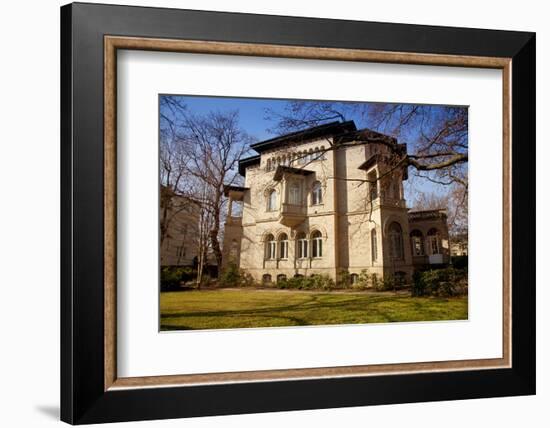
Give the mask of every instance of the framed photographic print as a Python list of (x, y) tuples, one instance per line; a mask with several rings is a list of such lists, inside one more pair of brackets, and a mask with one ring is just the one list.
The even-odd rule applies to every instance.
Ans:
[(75, 3), (61, 8), (62, 192), (61, 395), (62, 420), (75, 424), (535, 394), (535, 35), (531, 33)]

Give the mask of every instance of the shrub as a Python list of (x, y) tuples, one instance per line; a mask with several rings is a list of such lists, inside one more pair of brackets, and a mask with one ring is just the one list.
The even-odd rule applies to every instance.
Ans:
[(189, 267), (178, 267), (166, 266), (162, 268), (160, 273), (161, 291), (177, 290), (182, 282), (184, 282), (192, 280), (195, 274), (193, 270)]
[(240, 283), (241, 278), (240, 277), (240, 272), (238, 266), (234, 263), (229, 263), (222, 273), (219, 279), (219, 285), (222, 287), (238, 287)]
[(235, 263), (229, 263), (222, 273), (219, 279), (219, 287), (255, 287), (258, 285), (256, 281), (251, 274), (243, 270), (239, 269)]
[(383, 291), (385, 291), (394, 290), (396, 286), (396, 282), (394, 277), (389, 275), (385, 275), (382, 280), (378, 282), (378, 286), (377, 289)]
[(370, 275), (370, 283), (371, 287), (377, 290), (379, 289), (379, 284), (378, 275), (375, 273), (374, 273)]
[(309, 277), (296, 277), (290, 278), (283, 280), (277, 282), (276, 286), (281, 289), (301, 289), (306, 290), (315, 289), (330, 290), (335, 288), (335, 284), (334, 280), (327, 275), (313, 275)]
[(285, 289), (300, 289), (304, 288), (304, 284), (307, 279), (308, 278), (300, 277), (294, 277), (292, 278), (287, 278), (286, 280), (278, 282), (277, 284), (278, 288)]
[(239, 286), (244, 287), (257, 287), (258, 285), (257, 281), (254, 278), (250, 273), (241, 270), (240, 273), (240, 277)]
[(413, 276), (413, 286), (411, 292), (413, 296), (423, 296), (427, 295), (445, 297), (467, 294), (467, 271), (464, 269), (457, 269), (453, 267), (449, 267), (442, 269), (438, 269), (421, 272), (415, 272)]
[(459, 269), (467, 269), (468, 267), (468, 257), (469, 256), (466, 255), (462, 256), (455, 256), (451, 257), (451, 262), (454, 268)]
[(343, 270), (339, 272), (338, 279), (337, 287), (342, 288), (348, 288), (352, 286), (352, 282), (351, 275), (347, 270)]
[(327, 275), (324, 274), (320, 275), (314, 275), (309, 278), (311, 279), (313, 284), (312, 288), (317, 289), (330, 290), (335, 288), (335, 283), (333, 279)]
[(426, 284), (423, 278), (423, 273), (419, 271), (415, 271), (413, 274), (412, 279), (413, 283), (412, 285), (411, 292), (412, 296), (417, 297), (424, 296), (426, 293)]

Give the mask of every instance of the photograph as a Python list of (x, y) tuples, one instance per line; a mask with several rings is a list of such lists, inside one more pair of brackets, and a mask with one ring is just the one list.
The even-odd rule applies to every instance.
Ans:
[(160, 331), (284, 327), (403, 322), (468, 321), (468, 106), (337, 100), (276, 99), (176, 94), (159, 94), (159, 277)]

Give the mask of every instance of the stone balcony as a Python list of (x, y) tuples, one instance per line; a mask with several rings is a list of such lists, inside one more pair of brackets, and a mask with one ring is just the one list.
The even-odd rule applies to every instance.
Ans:
[(279, 222), (284, 225), (289, 227), (293, 227), (303, 222), (306, 218), (306, 207), (303, 205), (297, 205), (286, 203), (282, 203), (279, 216)]

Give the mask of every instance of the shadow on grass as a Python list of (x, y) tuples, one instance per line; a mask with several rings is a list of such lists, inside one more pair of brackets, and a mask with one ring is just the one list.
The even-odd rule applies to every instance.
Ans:
[[(161, 312), (161, 331), (237, 328), (347, 324), (422, 321), (452, 320), (467, 319), (462, 313), (460, 306), (447, 307), (448, 298), (415, 298), (408, 296), (382, 295), (355, 295), (349, 296), (324, 294), (299, 295), (306, 299), (296, 303), (278, 304), (273, 302), (265, 302), (263, 306), (256, 300), (234, 302), (245, 306), (244, 308), (226, 309), (222, 306), (231, 304), (231, 299), (225, 301), (223, 295), (220, 301), (207, 302), (221, 307), (202, 310), (192, 308), (193, 301), (181, 301), (183, 305), (191, 306), (190, 309), (177, 309), (173, 312)], [(247, 303), (258, 307), (246, 307)]]

